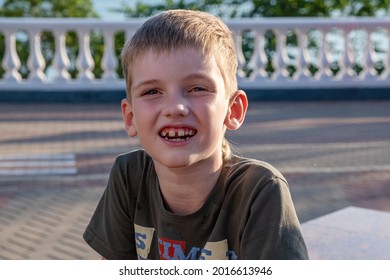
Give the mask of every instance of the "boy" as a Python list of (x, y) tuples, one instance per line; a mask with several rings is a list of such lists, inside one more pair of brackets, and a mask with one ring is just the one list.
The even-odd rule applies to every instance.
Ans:
[(143, 149), (119, 156), (112, 168), (108, 185), (84, 234), (85, 241), (106, 259), (307, 259), (308, 255), (286, 181), (280, 173), (267, 163), (232, 155), (224, 136), (226, 129), (235, 130), (243, 123), (247, 108), (247, 98), (244, 92), (237, 89), (236, 73), (237, 59), (231, 32), (221, 20), (206, 13), (182, 10), (171, 10), (153, 17), (145, 22), (123, 49), (122, 58), (128, 97), (122, 101), (122, 113), (127, 133), (130, 137), (138, 136)]

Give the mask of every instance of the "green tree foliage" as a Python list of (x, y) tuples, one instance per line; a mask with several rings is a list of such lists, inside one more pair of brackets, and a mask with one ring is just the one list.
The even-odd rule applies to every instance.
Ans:
[(60, 0), (5, 0), (0, 10), (0, 16), (7, 17), (98, 17), (97, 13), (94, 11), (92, 2), (89, 0), (66, 0), (68, 1)]
[(374, 16), (380, 14), (389, 14), (390, 10), (390, 0), (295, 0), (215, 0), (166, 0), (164, 1), (159, 1), (155, 4), (146, 3), (139, 1), (133, 6), (124, 3), (122, 8), (115, 9), (116, 11), (124, 14), (128, 17), (147, 17), (167, 9), (187, 9), (207, 11), (224, 18), (241, 17), (327, 17), (333, 14), (344, 16)]

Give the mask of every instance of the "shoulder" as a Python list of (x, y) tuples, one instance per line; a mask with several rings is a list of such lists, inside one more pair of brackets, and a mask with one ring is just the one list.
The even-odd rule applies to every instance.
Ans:
[(120, 155), (115, 159), (114, 168), (118, 168), (121, 170), (127, 170), (131, 169), (133, 171), (144, 168), (152, 163), (152, 160), (147, 153), (143, 150), (136, 150), (128, 153), (122, 154)]
[(223, 178), (222, 187), (226, 195), (236, 197), (240, 197), (245, 200), (251, 202), (255, 200), (262, 199), (268, 200), (269, 198), (276, 199), (279, 197), (289, 193), (289, 187), (287, 181), (281, 173), (280, 171), (270, 164), (266, 162), (254, 159), (233, 156), (230, 161), (226, 162), (222, 174)]
[(238, 179), (248, 181), (253, 181), (260, 182), (265, 184), (270, 181), (275, 180), (281, 180), (287, 184), (286, 180), (279, 170), (270, 164), (266, 162), (255, 159), (248, 158), (236, 156), (234, 156), (224, 165), (224, 171), (229, 179)]
[(142, 150), (136, 150), (131, 152), (117, 156), (117, 157), (111, 169), (107, 185), (106, 192), (109, 197), (116, 197), (116, 201), (120, 196), (120, 199), (124, 199), (131, 201), (136, 198), (141, 188), (141, 185), (145, 178), (149, 178), (154, 169), (151, 158)]
[(148, 154), (143, 150), (136, 150), (128, 153), (122, 154), (116, 158), (111, 170), (111, 177), (120, 177), (126, 182), (130, 181), (134, 181), (136, 179), (141, 177), (143, 173), (148, 173), (152, 168), (153, 164), (152, 160)]

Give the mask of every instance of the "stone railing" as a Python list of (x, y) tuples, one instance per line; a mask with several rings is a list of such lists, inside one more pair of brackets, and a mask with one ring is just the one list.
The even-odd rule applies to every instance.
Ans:
[[(331, 19), (326, 18), (246, 18), (226, 21), (228, 25), (234, 33), (239, 59), (239, 68), (238, 75), (240, 87), (249, 89), (302, 88), (349, 88), (353, 87), (378, 88), (390, 87), (389, 71), (390, 57), (389, 53), (390, 19), (360, 18)], [(77, 19), (73, 18), (59, 19), (27, 18), (0, 18), (0, 38), (4, 43), (0, 48), (0, 59), (2, 71), (0, 71), (0, 90), (94, 90), (113, 90), (124, 89), (124, 81), (117, 73), (118, 65), (117, 52), (113, 35), (120, 31), (125, 33), (128, 39), (145, 19), (135, 19), (123, 21), (106, 21), (94, 19)], [(91, 53), (90, 42), (90, 33), (97, 30), (104, 40), (104, 51), (100, 66), (103, 72), (98, 79), (93, 73), (96, 64)], [(42, 54), (41, 35), (43, 31), (51, 33), (54, 38), (53, 58), (49, 68)], [(72, 61), (69, 57), (65, 38), (69, 31), (76, 32), (78, 39), (78, 56)], [(17, 50), (18, 40), (24, 40), (29, 47), (29, 55), (24, 66), (28, 68), (28, 75), (22, 79), (21, 70), (21, 60)], [(68, 71), (70, 65), (74, 65), (78, 73), (73, 79)]]

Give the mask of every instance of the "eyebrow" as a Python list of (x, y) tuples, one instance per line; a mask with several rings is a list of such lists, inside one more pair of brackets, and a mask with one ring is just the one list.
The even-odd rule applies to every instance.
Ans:
[(148, 80), (142, 81), (133, 87), (132, 88), (132, 89), (130, 90), (135, 91), (144, 86), (152, 85), (158, 82), (158, 80), (156, 79), (152, 79)]
[(195, 74), (191, 74), (185, 77), (187, 79), (205, 79), (209, 81), (213, 80), (207, 75), (199, 73), (193, 73)]
[(216, 82), (213, 78), (208, 75), (207, 75), (200, 73), (193, 73), (195, 74), (191, 74), (185, 77), (185, 79), (192, 80), (190, 79), (198, 80), (202, 80), (206, 81), (206, 82), (209, 86), (214, 87), (216, 86)]
[[(214, 86), (215, 84), (215, 83), (212, 78), (209, 77), (209, 76), (202, 73), (193, 73), (186, 76), (183, 78), (186, 80), (194, 79), (199, 80), (207, 80), (207, 82), (212, 83)], [(149, 79), (151, 80), (147, 80), (139, 82), (139, 83), (132, 88), (132, 91), (137, 91), (139, 88), (150, 85), (155, 85), (155, 84), (160, 82), (160, 80), (156, 79)]]

